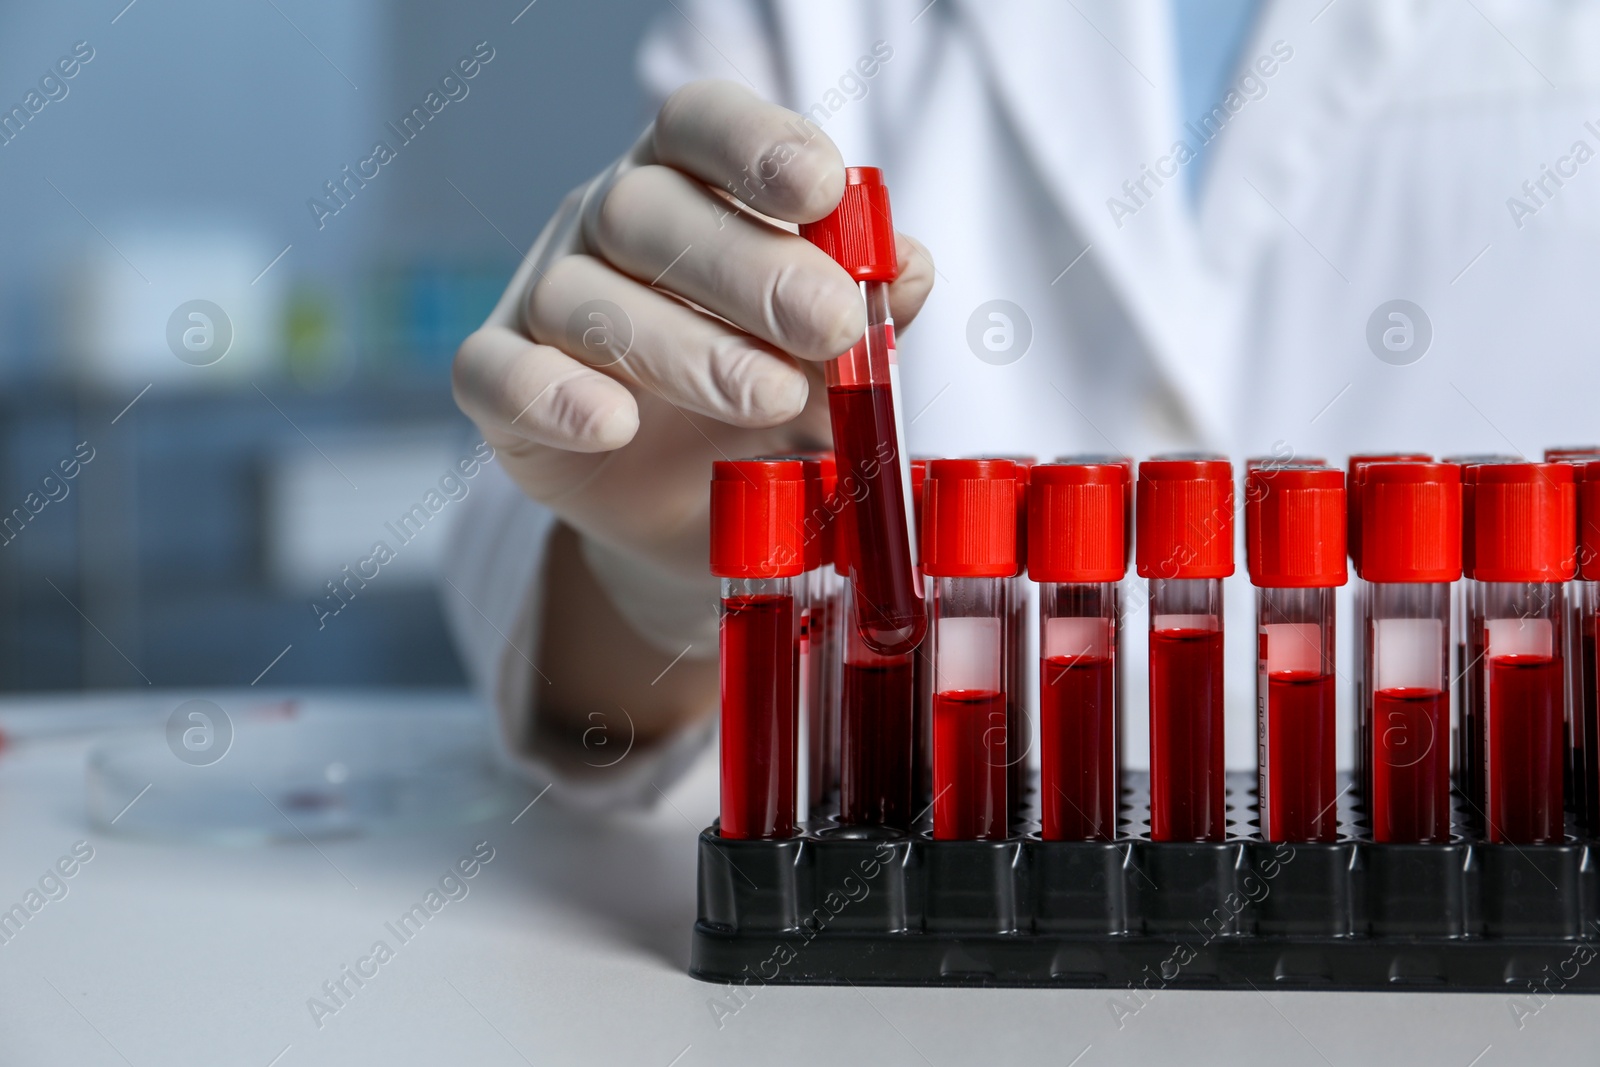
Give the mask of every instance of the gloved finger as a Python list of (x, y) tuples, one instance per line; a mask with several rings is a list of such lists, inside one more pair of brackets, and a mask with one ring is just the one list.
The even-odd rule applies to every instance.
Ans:
[(828, 359), (846, 351), (865, 331), (865, 310), (858, 286), (830, 257), (806, 240), (732, 204), (670, 166), (646, 166), (627, 173), (609, 191), (594, 218), (589, 243), (615, 267), (644, 283), (667, 289), (699, 304), (749, 333), (804, 359)]
[(896, 232), (896, 250), (899, 273), (895, 282), (891, 283), (889, 290), (890, 312), (898, 330), (903, 331), (917, 315), (931, 291), (935, 277), (935, 268), (930, 255), (921, 243), (908, 235)]
[(636, 401), (625, 385), (577, 361), (552, 346), (536, 344), (504, 326), (484, 326), (467, 337), (458, 350), (452, 366), (452, 388), (457, 404), (485, 433), (498, 441), (526, 441), (575, 452), (598, 452), (618, 449), (632, 440), (640, 424)]
[(766, 101), (742, 85), (726, 81), (698, 81), (677, 89), (663, 105), (654, 126), (654, 156), (659, 162), (681, 169), (767, 215), (790, 222), (810, 222), (824, 217), (839, 202), (844, 190), (844, 164), (837, 148), (820, 127), (793, 112)]
[(596, 370), (651, 391), (668, 402), (734, 426), (752, 428), (777, 426), (797, 416), (805, 406), (809, 388), (804, 373), (783, 353), (720, 320), (689, 307), (622, 274), (593, 256), (569, 256), (552, 266), (530, 293), (525, 315), (533, 339), (556, 347)]

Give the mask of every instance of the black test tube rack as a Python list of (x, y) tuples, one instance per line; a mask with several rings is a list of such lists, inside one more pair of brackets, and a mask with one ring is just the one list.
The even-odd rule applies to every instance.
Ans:
[(1107, 988), (1136, 997), (1165, 988), (1479, 991), (1531, 995), (1600, 991), (1600, 842), (1579, 832), (1569, 813), (1565, 843), (1531, 846), (1482, 843), (1459, 794), (1453, 794), (1452, 839), (1448, 844), (1409, 845), (1372, 842), (1357, 800), (1347, 788), (1339, 799), (1337, 842), (1285, 845), (1260, 840), (1253, 773), (1231, 772), (1227, 779), (1228, 834), (1218, 844), (1150, 841), (1147, 775), (1129, 774), (1124, 784), (1118, 838), (1110, 842), (1044, 842), (1035, 823), (1018, 824), (1004, 842), (933, 841), (926, 816), (911, 833), (839, 827), (825, 811), (811, 820), (799, 837), (771, 841), (723, 840), (713, 825), (699, 835), (698, 915), (693, 934), (690, 974), (718, 983)]

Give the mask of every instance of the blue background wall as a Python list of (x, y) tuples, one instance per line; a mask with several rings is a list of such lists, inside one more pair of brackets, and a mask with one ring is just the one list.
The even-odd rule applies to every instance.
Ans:
[[(97, 449), (61, 501), (49, 504), (0, 551), (0, 689), (245, 683), (290, 643), (272, 682), (448, 682), (461, 678), (432, 589), (417, 579), (375, 588), (319, 632), (305, 592), (276, 572), (271, 485), (308, 439), (333, 451), (354, 441), (475, 440), (448, 398), (448, 361), (456, 343), (486, 310), (559, 197), (622, 150), (649, 118), (634, 79), (634, 51), (650, 19), (673, 14), (656, 0), (485, 0), (242, 0), (230, 4), (184, 0), (75, 0), (0, 3), (0, 109), (17, 105), (61, 56), (87, 40), (95, 56), (0, 152), (0, 514), (12, 511), (82, 439)], [(86, 258), (156, 274), (146, 252), (172, 237), (180, 255), (214, 240), (242, 250), (291, 248), (271, 269), (272, 313), (260, 339), (267, 353), (247, 375), (205, 381), (160, 376), (124, 416), (142, 372), (87, 373), (70, 356), (76, 332), (99, 313), (82, 265)], [(495, 58), (321, 230), (306, 202), (387, 132), (481, 41)], [(153, 336), (151, 360), (177, 364)], [(438, 472), (417, 470), (418, 494)]]

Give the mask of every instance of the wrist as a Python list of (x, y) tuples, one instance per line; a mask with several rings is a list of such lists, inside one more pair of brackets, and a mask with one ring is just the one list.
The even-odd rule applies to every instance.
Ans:
[(718, 646), (718, 583), (710, 576), (687, 578), (639, 556), (580, 534), (579, 546), (582, 559), (600, 589), (632, 630), (652, 647), (667, 654), (697, 660), (714, 659)]

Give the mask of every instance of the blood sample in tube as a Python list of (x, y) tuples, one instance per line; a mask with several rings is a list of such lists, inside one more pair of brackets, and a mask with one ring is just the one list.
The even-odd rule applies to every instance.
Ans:
[(1573, 643), (1577, 646), (1576, 669), (1573, 678), (1572, 715), (1583, 722), (1582, 773), (1583, 790), (1578, 808), (1582, 823), (1592, 834), (1600, 825), (1600, 677), (1596, 677), (1600, 638), (1600, 460), (1583, 464), (1576, 469), (1579, 521), (1578, 580), (1573, 583)]
[(1461, 573), (1461, 468), (1453, 463), (1397, 462), (1368, 464), (1359, 491), (1363, 516), (1358, 564), (1366, 592), (1359, 627), (1365, 638), (1370, 683), (1356, 698), (1368, 702), (1362, 714), (1371, 725), (1366, 763), (1371, 769), (1371, 790), (1367, 805), (1373, 839), (1385, 843), (1444, 843), (1449, 836), (1451, 587)]
[[(1361, 550), (1362, 502), (1360, 491), (1364, 469), (1371, 464), (1381, 462), (1428, 462), (1432, 457), (1421, 453), (1392, 452), (1356, 454), (1349, 456), (1347, 472), (1347, 549), (1351, 565), (1357, 569), (1358, 576), (1352, 583), (1352, 601), (1356, 618), (1365, 617), (1366, 586), (1359, 576)], [(1353, 720), (1356, 790), (1362, 798), (1370, 797), (1372, 788), (1369, 758), (1372, 747), (1372, 725), (1369, 719), (1371, 695), (1367, 682), (1370, 651), (1364, 636), (1354, 644), (1352, 659), (1353, 684), (1356, 696)]]
[(803, 465), (797, 461), (715, 462), (711, 490), (711, 570), (723, 580), (719, 647), (721, 799), (719, 830), (722, 837), (764, 839), (789, 837), (796, 833), (798, 720), (795, 670), (798, 623), (792, 581), (803, 572), (802, 528), (804, 492)]
[[(878, 826), (908, 831), (913, 812), (914, 691), (912, 669), (915, 652), (884, 656), (866, 645), (851, 618), (844, 630), (844, 655), (841, 706), (840, 796), (839, 823), (848, 826)], [(856, 610), (854, 589), (846, 592), (849, 615)]]
[(923, 567), (936, 585), (933, 616), (933, 836), (939, 840), (1000, 840), (1008, 836), (1007, 706), (1004, 679), (1006, 608), (1004, 581), (1016, 572), (1015, 466), (1006, 460), (935, 460), (930, 462), (924, 490)]
[(1230, 463), (1218, 458), (1150, 460), (1140, 465), (1137, 492), (1137, 572), (1150, 581), (1149, 618), (1151, 837), (1159, 841), (1221, 841), (1226, 833), (1224, 748), (1222, 579), (1234, 572), (1233, 531), (1234, 496)]
[(1464, 539), (1467, 571), (1477, 584), (1470, 626), (1482, 637), (1483, 661), (1473, 667), (1475, 688), (1481, 693), (1484, 821), (1488, 841), (1522, 845), (1560, 841), (1563, 835), (1563, 722), (1565, 583), (1575, 575), (1577, 550), (1576, 489), (1572, 465), (1561, 463), (1484, 464), (1470, 468), (1472, 485), (1471, 527)]
[(851, 579), (857, 594), (857, 619), (863, 641), (886, 656), (911, 651), (922, 639), (928, 627), (909, 520), (911, 508), (909, 458), (904, 450), (893, 322), (889, 312), (888, 286), (899, 274), (887, 190), (877, 168), (846, 168), (846, 190), (837, 208), (823, 219), (801, 226), (801, 234), (828, 254), (859, 283), (866, 310), (867, 332), (849, 351), (824, 365), (840, 487), (849, 496), (852, 521)]
[(1125, 514), (1128, 473), (1121, 463), (1038, 465), (1031, 470), (1027, 511), (1029, 576), (1039, 584), (1040, 800), (1042, 836), (1047, 840), (1111, 840), (1116, 836), (1120, 779), (1118, 743), (1119, 695), (1116, 683), (1119, 647), (1117, 585), (1127, 568)]
[(1246, 475), (1246, 537), (1249, 574), (1257, 592), (1259, 805), (1261, 834), (1266, 841), (1329, 842), (1336, 838), (1335, 690), (1334, 659), (1336, 622), (1334, 589), (1347, 581), (1345, 472), (1325, 466), (1262, 466)]
[[(1584, 631), (1583, 619), (1588, 591), (1581, 576), (1569, 585), (1567, 593), (1568, 620), (1566, 630), (1569, 645), (1566, 651), (1567, 691), (1569, 695), (1565, 714), (1566, 802), (1574, 811), (1580, 825), (1589, 826), (1595, 809), (1591, 798), (1596, 792), (1592, 772), (1600, 744), (1590, 723), (1593, 716), (1584, 714), (1583, 698), (1588, 689), (1584, 683), (1585, 657), (1581, 636)], [(1573, 464), (1580, 486), (1583, 480), (1583, 466), (1600, 458), (1600, 445), (1548, 447), (1544, 453), (1544, 461)]]

